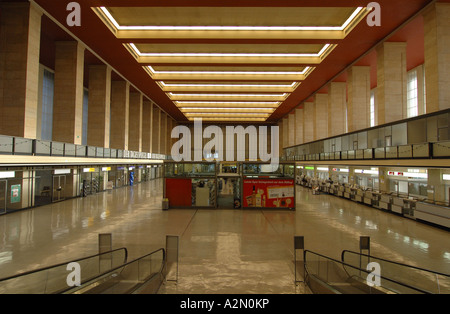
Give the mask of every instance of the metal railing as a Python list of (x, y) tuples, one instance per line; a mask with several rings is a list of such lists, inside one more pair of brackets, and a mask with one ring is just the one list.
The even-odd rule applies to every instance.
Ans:
[(156, 294), (165, 277), (166, 261), (166, 253), (164, 248), (159, 249), (102, 273), (95, 277), (81, 282), (80, 286), (76, 287), (69, 287), (60, 293), (67, 294)]
[(383, 273), (376, 275), (380, 281), (380, 285), (372, 285), (368, 284), (368, 278), (374, 274), (364, 268), (349, 264), (309, 250), (304, 250), (305, 281), (314, 293), (351, 294), (428, 294), (430, 292), (391, 278), (386, 277)]
[[(439, 272), (411, 265), (385, 259), (348, 250), (344, 250), (341, 255), (341, 259), (343, 263), (361, 267), (362, 261), (369, 263), (370, 262), (375, 262), (379, 264), (381, 273), (386, 277), (395, 279), (401, 276), (398, 280), (407, 285), (415, 287), (433, 294), (450, 294), (450, 274), (446, 274)], [(390, 284), (390, 282), (386, 282), (386, 286)], [(396, 287), (392, 287), (393, 290)]]
[(0, 279), (0, 294), (55, 294), (67, 290), (67, 278), (70, 273), (67, 269), (68, 264), (75, 262), (80, 265), (80, 281), (88, 281), (107, 270), (112, 269), (127, 262), (128, 254), (126, 247), (113, 250), (54, 265), (18, 274)]
[(52, 141), (33, 139), (24, 138), (4, 135), (0, 135), (0, 154), (7, 155), (49, 156), (64, 157), (98, 158), (127, 159), (152, 159), (163, 160), (172, 159), (168, 155), (118, 149), (99, 147)]

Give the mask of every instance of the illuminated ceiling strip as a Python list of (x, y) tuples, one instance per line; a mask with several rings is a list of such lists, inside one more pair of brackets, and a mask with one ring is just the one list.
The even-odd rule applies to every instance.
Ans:
[(317, 53), (299, 53), (301, 54), (293, 53), (143, 53), (136, 47), (134, 43), (130, 43), (128, 44), (139, 57), (159, 56), (172, 57), (320, 57), (332, 44), (325, 44), (323, 48)]
[[(237, 121), (256, 122), (265, 122), (266, 120), (266, 118), (260, 118), (244, 117), (246, 118), (240, 117), (229, 117), (215, 118), (205, 117), (201, 117), (202, 121), (218, 121), (222, 122), (227, 121), (227, 122), (232, 121)], [(195, 117), (188, 117), (189, 121), (194, 121)]]
[(274, 110), (274, 108), (268, 108), (246, 107), (179, 107), (179, 109), (184, 110), (239, 110), (243, 111), (248, 110)]
[(117, 30), (161, 30), (168, 31), (166, 30), (179, 31), (197, 31), (202, 30), (209, 31), (207, 30), (220, 31), (304, 31), (343, 31), (364, 8), (365, 7), (358, 7), (344, 23), (342, 26), (123, 26), (119, 25), (107, 8), (102, 6), (100, 9)]
[(280, 102), (258, 102), (240, 101), (232, 102), (228, 101), (222, 102), (224, 101), (174, 101), (174, 103), (178, 105), (189, 104), (210, 104), (214, 105), (221, 104), (243, 104), (241, 105), (250, 104), (254, 104), (269, 105), (278, 106), (282, 103)]
[(230, 74), (237, 74), (244, 75), (242, 74), (255, 75), (304, 75), (312, 68), (309, 66), (305, 67), (303, 71), (299, 72), (262, 72), (264, 71), (256, 72), (251, 71), (253, 72), (247, 71), (249, 72), (241, 71), (158, 71), (154, 70), (152, 66), (148, 65), (150, 66), (146, 66), (151, 73), (154, 74), (225, 74), (223, 75)]
[(236, 112), (232, 113), (222, 112), (224, 113), (206, 112), (201, 112), (197, 113), (184, 113), (188, 116), (194, 116), (213, 115), (217, 116), (224, 115), (236, 115), (238, 116), (243, 115), (262, 116), (268, 116), (271, 114), (267, 113), (251, 113), (247, 112), (239, 113)]
[(195, 97), (286, 97), (290, 94), (289, 93), (277, 94), (231, 94), (181, 94), (169, 92), (168, 94), (171, 96), (176, 97), (185, 96), (190, 97), (188, 96)]
[(301, 84), (298, 82), (293, 82), (293, 83), (289, 85), (269, 84), (167, 84), (163, 81), (159, 81), (159, 83), (165, 87), (169, 87), (167, 88), (174, 87), (259, 87), (263, 88), (268, 87), (292, 88), (294, 88), (297, 84)]

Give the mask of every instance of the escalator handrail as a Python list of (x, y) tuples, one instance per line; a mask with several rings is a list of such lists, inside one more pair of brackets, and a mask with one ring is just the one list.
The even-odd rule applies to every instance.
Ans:
[[(310, 250), (304, 250), (303, 255), (304, 253), (304, 262), (305, 272), (308, 273), (307, 268), (307, 264), (306, 255), (307, 253), (311, 253), (313, 254), (332, 261), (341, 265), (345, 267), (346, 266), (356, 269), (356, 270), (370, 274), (371, 272), (365, 269), (360, 268), (356, 266), (352, 265), (346, 263), (324, 255)], [(425, 294), (430, 294), (430, 292), (419, 288), (415, 287), (409, 285), (390, 278), (385, 277), (379, 274), (379, 278), (389, 281), (394, 283)]]
[(345, 253), (351, 253), (360, 256), (371, 258), (385, 262), (391, 263), (397, 265), (414, 269), (431, 273), (437, 275), (438, 275), (446, 277), (450, 277), (450, 274), (447, 274), (427, 269), (415, 266), (402, 263), (377, 257), (372, 255), (369, 255), (349, 250), (343, 250), (341, 254), (341, 258), (342, 262), (346, 262), (344, 257)]
[[(164, 269), (166, 262), (166, 253), (164, 248), (161, 248), (149, 253), (116, 267), (108, 270), (91, 278), (87, 279), (80, 283), (80, 286), (82, 286), (92, 281), (94, 281), (110, 273), (112, 273), (121, 269), (123, 270), (125, 267), (129, 265), (156, 253), (160, 251), (162, 251), (163, 255), (163, 257), (160, 270), (159, 269), (158, 273), (161, 273)], [(68, 287), (67, 289), (57, 292), (60, 293), (66, 293), (71, 290), (79, 288), (79, 287)]]
[(100, 253), (95, 254), (90, 256), (84, 257), (77, 259), (61, 263), (48, 266), (33, 270), (28, 271), (10, 276), (2, 278), (0, 278), (0, 282), (5, 281), (32, 274), (63, 266), (69, 264), (69, 263), (78, 262), (89, 259), (116, 252), (122, 250), (125, 252), (124, 258), (124, 262), (122, 263), (126, 263), (128, 258), (128, 252), (126, 248), (125, 247), (121, 247), (116, 249)]

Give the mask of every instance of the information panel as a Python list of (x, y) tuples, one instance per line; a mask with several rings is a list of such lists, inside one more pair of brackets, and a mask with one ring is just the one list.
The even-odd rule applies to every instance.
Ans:
[(290, 209), (295, 208), (295, 201), (294, 194), (295, 192), (294, 179), (244, 179), (243, 186), (243, 206), (247, 208), (255, 207), (256, 208), (288, 208)]

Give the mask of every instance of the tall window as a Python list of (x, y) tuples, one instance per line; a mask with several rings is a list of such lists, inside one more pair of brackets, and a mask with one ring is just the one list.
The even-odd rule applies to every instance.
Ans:
[(418, 87), (417, 72), (416, 70), (412, 70), (408, 72), (407, 93), (407, 116), (408, 118), (417, 116), (418, 114)]
[(43, 80), (42, 97), (42, 113), (41, 136), (41, 140), (52, 140), (52, 133), (53, 111), (54, 87), (54, 73), (44, 68)]
[(375, 91), (373, 90), (371, 91), (370, 102), (370, 127), (374, 127), (375, 125)]

